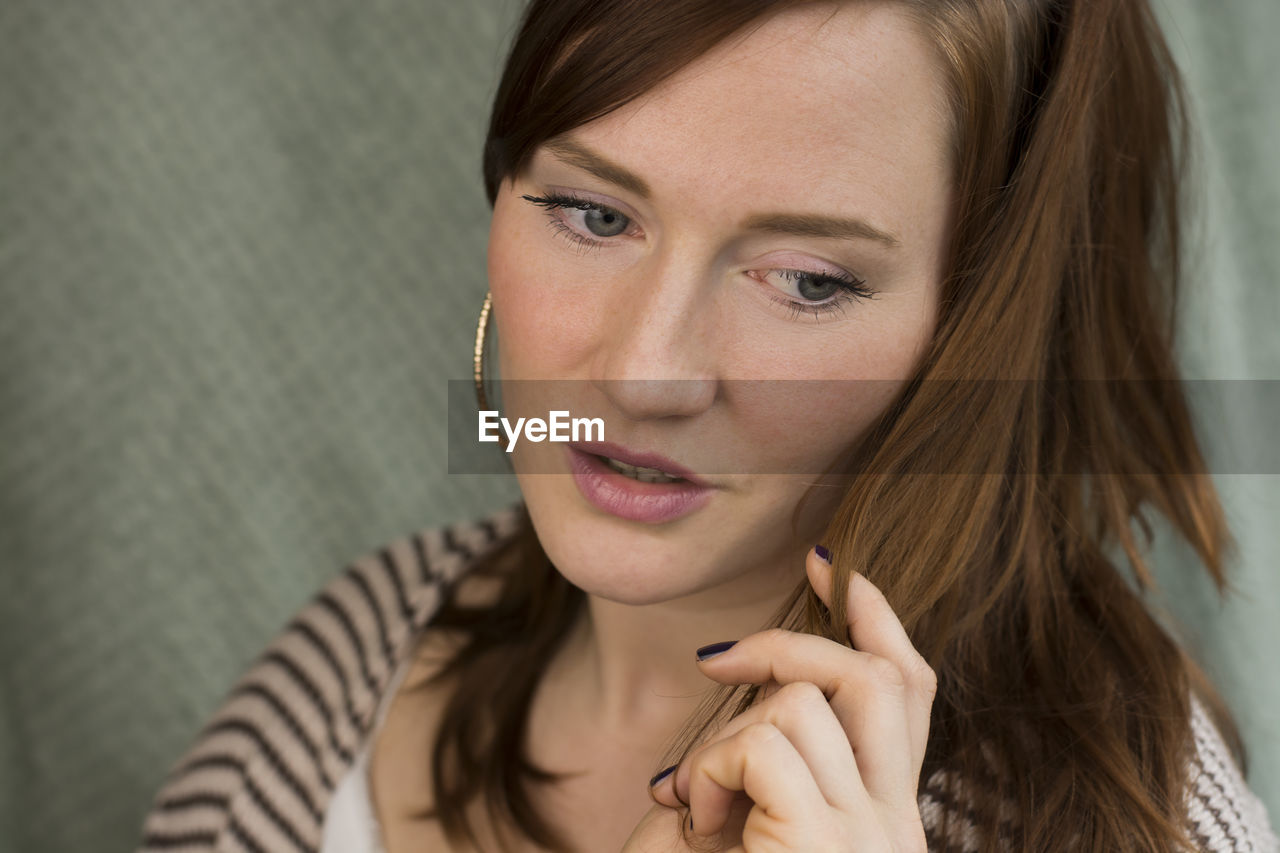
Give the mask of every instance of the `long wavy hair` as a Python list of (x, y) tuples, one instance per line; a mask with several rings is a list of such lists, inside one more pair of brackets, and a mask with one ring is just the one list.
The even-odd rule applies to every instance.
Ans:
[[(981, 849), (1154, 851), (1189, 846), (1182, 811), (1192, 751), (1191, 697), (1201, 696), (1243, 762), (1236, 729), (1205, 678), (1143, 604), (1153, 579), (1142, 555), (1152, 536), (1148, 512), (1160, 513), (1191, 546), (1221, 592), (1231, 539), (1197, 442), (1171, 348), (1180, 262), (1179, 195), (1189, 147), (1182, 83), (1146, 0), (898, 0), (935, 42), (948, 76), (958, 199), (936, 333), (916, 372), (849, 461), (865, 474), (851, 478), (823, 539), (835, 556), (835, 590), (860, 571), (882, 590), (939, 679), (920, 791), (948, 805), (929, 833), (930, 848), (960, 847), (961, 832)], [(545, 668), (583, 608), (585, 596), (552, 566), (526, 516), (520, 533), (472, 571), (500, 578), (500, 593), (492, 606), (464, 607), (450, 597), (431, 627), (461, 630), (467, 640), (431, 682), (456, 678), (431, 755), (434, 810), (449, 838), (479, 844), (465, 807), (481, 795), (491, 818), (549, 849), (565, 850), (565, 840), (533, 809), (527, 786), (563, 778), (528, 763), (522, 750), (529, 704)], [(504, 179), (520, 174), (538, 145), (625, 105), (727, 38), (795, 0), (533, 0), (526, 12), (497, 91), (484, 152), (484, 182), (491, 203)], [(828, 610), (804, 583), (780, 607), (770, 624), (849, 643), (842, 597)], [(760, 698), (757, 686), (719, 686), (654, 769), (682, 758), (706, 733)]]

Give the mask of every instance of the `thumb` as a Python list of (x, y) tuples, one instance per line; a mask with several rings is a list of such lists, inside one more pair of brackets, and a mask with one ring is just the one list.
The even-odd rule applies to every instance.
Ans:
[(622, 848), (622, 853), (671, 853), (684, 849), (682, 829), (687, 818), (684, 811), (670, 808), (656, 803), (644, 816), (634, 829)]

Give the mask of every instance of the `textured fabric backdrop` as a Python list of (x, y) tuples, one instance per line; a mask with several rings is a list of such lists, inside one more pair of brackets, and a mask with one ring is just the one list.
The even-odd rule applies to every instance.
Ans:
[[(517, 0), (220, 0), (4, 0), (0, 5), (0, 574), (0, 851), (129, 850), (159, 779), (242, 669), (313, 591), (352, 558), (404, 533), (497, 506), (518, 494), (504, 479), (448, 477), (443, 442), (445, 379), (466, 379), (474, 317), (483, 293), (487, 212), (479, 177), (479, 146), (499, 62), (519, 9)], [(1206, 144), (1201, 260), (1186, 304), (1184, 359), (1192, 377), (1279, 377), (1280, 177), (1265, 147), (1280, 136), (1280, 108), (1270, 90), (1270, 37), (1280, 30), (1280, 7), (1270, 0), (1216, 4), (1171, 0), (1162, 12), (1191, 81)], [(1253, 783), (1275, 813), (1280, 805), (1280, 683), (1274, 658), (1279, 639), (1280, 484), (1275, 477), (1231, 477), (1220, 480), (1242, 545), (1236, 600), (1220, 609), (1171, 545), (1159, 552), (1169, 603), (1238, 710), (1254, 755)]]

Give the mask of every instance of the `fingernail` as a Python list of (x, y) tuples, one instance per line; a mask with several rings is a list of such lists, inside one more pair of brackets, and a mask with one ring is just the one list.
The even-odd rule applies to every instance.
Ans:
[(828, 549), (820, 544), (815, 546), (814, 550), (818, 557), (831, 566), (831, 555)]
[(701, 662), (707, 660), (725, 652), (735, 645), (737, 641), (724, 641), (707, 645), (700, 648), (696, 651), (697, 660)]
[(678, 765), (673, 765), (663, 770), (652, 778), (649, 783), (649, 787), (654, 787), (674, 771)]

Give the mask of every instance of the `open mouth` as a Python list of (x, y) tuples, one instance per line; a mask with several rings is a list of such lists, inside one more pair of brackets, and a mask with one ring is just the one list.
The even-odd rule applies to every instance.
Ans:
[[(674, 521), (698, 510), (712, 499), (717, 488), (698, 479), (696, 474), (656, 454), (631, 452), (622, 447), (617, 451), (619, 455), (628, 454), (635, 462), (625, 462), (597, 451), (613, 451), (612, 447), (577, 448), (571, 444), (566, 447), (569, 467), (576, 485), (584, 499), (599, 511), (624, 519), (650, 524), (660, 524)], [(686, 476), (679, 476), (663, 468), (671, 468)], [(636, 465), (639, 461), (650, 462), (650, 466)]]
[(652, 483), (683, 483), (688, 481), (683, 478), (670, 475), (658, 469), (631, 465), (609, 457), (596, 454), (597, 458), (611, 469), (627, 477), (641, 482)]

